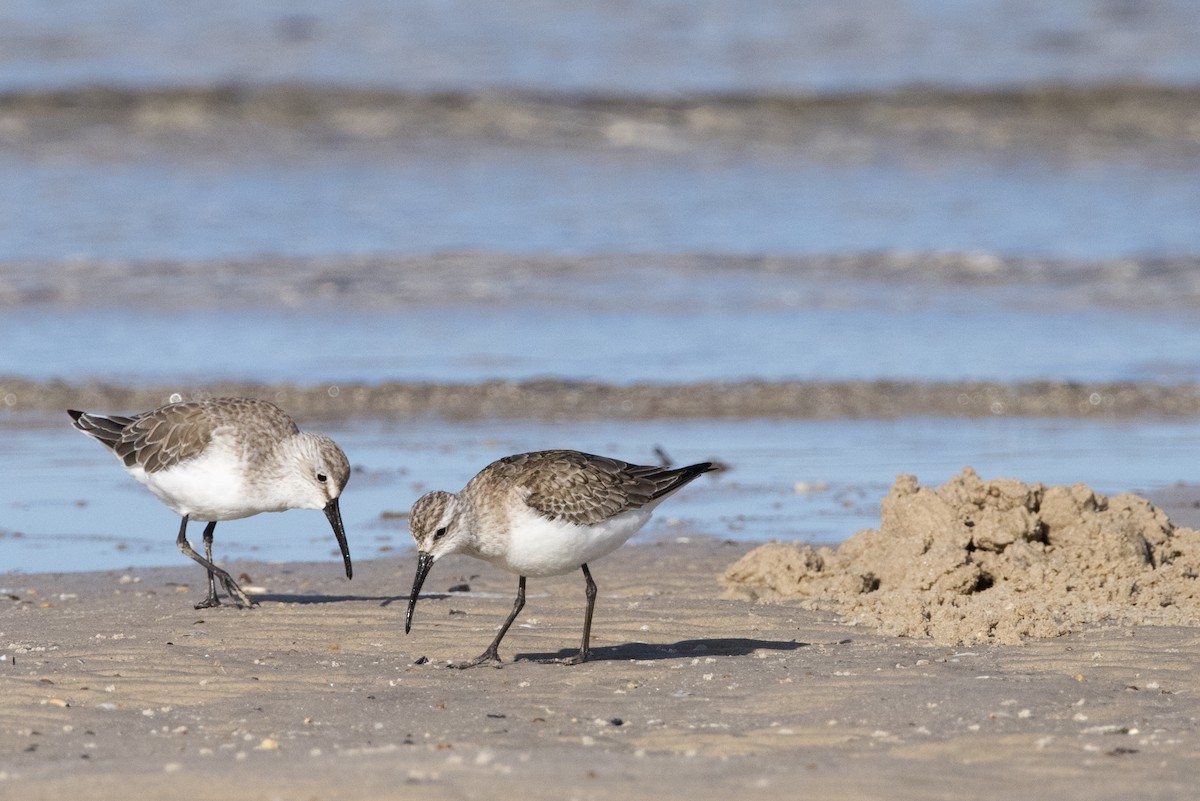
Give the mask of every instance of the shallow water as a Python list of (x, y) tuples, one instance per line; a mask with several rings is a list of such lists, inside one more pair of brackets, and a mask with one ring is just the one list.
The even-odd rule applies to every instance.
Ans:
[(377, 0), (242, 3), (225, 0), (195, 6), (139, 0), (8, 1), (0, 34), (0, 89), (87, 83), (188, 84), (257, 80), (395, 86), (417, 90), (544, 87), (552, 90), (646, 93), (773, 91), (844, 91), (912, 85), (1009, 85), (1026, 82), (1195, 81), (1200, 75), (1200, 23), (1190, 0), (1062, 0), (1052, 3), (1003, 0), (963, 3), (952, 0), (864, 0), (851, 4), (790, 0), (731, 3), (724, 0), (602, 0), (586, 3), (524, 2), (499, 4), (478, 0), (423, 0), (398, 4)]
[[(1083, 482), (1103, 493), (1164, 488), (1193, 473), (1200, 431), (1199, 423), (1104, 423), (1026, 419), (947, 420), (914, 419), (898, 421), (736, 421), (548, 423), (414, 421), (406, 423), (354, 423), (325, 429), (346, 449), (355, 470), (341, 503), (353, 555), (360, 562), (411, 547), (405, 518), (381, 518), (382, 513), (404, 513), (422, 491), (459, 488), (488, 461), (509, 453), (564, 445), (653, 464), (655, 445), (663, 447), (677, 464), (717, 458), (732, 469), (700, 479), (662, 506), (640, 537), (707, 535), (754, 541), (776, 539), (836, 543), (861, 529), (878, 526), (879, 503), (898, 473), (914, 473), (925, 484), (940, 484), (970, 464), (985, 478), (1005, 476), (1050, 484)], [(70, 429), (64, 419), (40, 417), (4, 431), (11, 460), (20, 464), (0, 501), (0, 569), (30, 572), (111, 569), (156, 565), (188, 565), (173, 545), (179, 520), (123, 471), (109, 452)], [(340, 571), (336, 543), (322, 514), (296, 511), (222, 523), (215, 532), (218, 560), (330, 561), (330, 571)], [(201, 527), (193, 525), (193, 542), (199, 541)], [(191, 576), (198, 584), (202, 575), (198, 566)]]
[(205, 382), (223, 379), (304, 384), (398, 380), (469, 382), (495, 378), (518, 380), (546, 376), (594, 379), (612, 383), (760, 379), (979, 379), (1013, 381), (1046, 378), (1081, 381), (1200, 381), (1200, 322), (1194, 310), (1114, 314), (1098, 309), (1009, 309), (982, 294), (962, 300), (952, 294), (915, 309), (852, 304), (843, 307), (761, 311), (718, 308), (671, 312), (532, 307), (522, 305), (419, 307), (386, 312), (355, 310), (200, 310), (12, 309), (0, 316), (0, 373), (42, 380), (98, 378), (117, 383)]
[(1163, 166), (1111, 162), (1074, 166), (1034, 157), (1020, 160), (967, 157), (936, 164), (905, 161), (839, 165), (811, 161), (803, 154), (773, 157), (565, 149), (500, 149), (480, 147), (465, 155), (456, 148), (434, 153), (399, 150), (386, 159), (317, 152), (292, 163), (259, 162), (222, 164), (180, 155), (129, 162), (58, 156), (49, 163), (0, 157), (0, 217), (0, 260), (194, 260), (371, 253), (419, 253), (459, 250), (507, 253), (746, 253), (799, 254), (902, 250), (915, 252), (968, 251), (1085, 259), (1200, 252), (1200, 162)]

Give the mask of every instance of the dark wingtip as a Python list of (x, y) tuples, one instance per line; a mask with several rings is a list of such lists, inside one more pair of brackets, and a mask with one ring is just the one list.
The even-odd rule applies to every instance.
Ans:
[(706, 472), (724, 469), (719, 463), (703, 462), (663, 471), (658, 474), (663, 480), (652, 497), (659, 498), (669, 495), (680, 489)]
[(74, 422), (78, 422), (80, 418), (84, 415), (84, 412), (77, 410), (68, 409), (67, 412)]

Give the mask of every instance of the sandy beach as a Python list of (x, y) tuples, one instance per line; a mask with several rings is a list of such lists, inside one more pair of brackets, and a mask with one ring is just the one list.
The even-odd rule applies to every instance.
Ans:
[(415, 559), (403, 557), (362, 563), (352, 583), (340, 578), (337, 564), (234, 564), (259, 591), (257, 609), (192, 609), (204, 589), (195, 566), (82, 574), (0, 575), (0, 754), (0, 796), (25, 799), (138, 797), (275, 799), (468, 798), (591, 798), (629, 796), (873, 799), (1184, 798), (1191, 793), (1200, 758), (1196, 745), (1195, 665), (1200, 658), (1200, 629), (1189, 627), (1090, 627), (1080, 633), (1012, 645), (940, 646), (927, 639), (890, 637), (793, 604), (722, 600), (718, 576), (751, 546), (701, 538), (629, 545), (592, 566), (600, 589), (592, 661), (572, 668), (541, 662), (577, 649), (582, 613), (582, 584), (575, 575), (530, 582), (527, 609), (503, 645), (504, 667), (456, 671), (446, 665), (481, 652), (509, 607), (516, 581), (490, 566), (464, 558), (449, 558), (432, 572), (408, 637), (401, 617)]

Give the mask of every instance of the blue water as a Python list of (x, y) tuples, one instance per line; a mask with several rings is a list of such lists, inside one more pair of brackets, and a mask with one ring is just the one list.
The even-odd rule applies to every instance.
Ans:
[(1014, 255), (1088, 259), (1200, 252), (1200, 163), (1166, 166), (1107, 162), (1073, 167), (1036, 158), (1026, 163), (963, 157), (940, 165), (879, 162), (840, 165), (808, 162), (804, 156), (660, 154), (655, 152), (543, 148), (539, 149), (482, 149), (474, 154), (397, 151), (389, 159), (314, 151), (311, 159), (245, 164), (246, 152), (230, 165), (184, 158), (102, 161), (57, 156), (51, 164), (0, 157), (0, 260), (208, 260), (279, 256), (326, 256), (380, 252), (410, 254), (458, 250), (511, 253), (743, 253), (799, 254), (902, 250), (913, 252), (983, 251)]
[(0, 89), (89, 84), (201, 84), (264, 81), (386, 86), (413, 90), (522, 89), (632, 93), (848, 91), (914, 85), (984, 86), (1073, 82), (1195, 82), (1200, 75), (1200, 21), (1192, 1), (1029, 0), (863, 0), (836, 4), (823, 0), (670, 0), (494, 3), (487, 0), (349, 0), (262, 0), (252, 3), (224, 0), (195, 4), (132, 0), (7, 0), (0, 29)]
[(181, 383), (182, 387), (223, 379), (309, 384), (401, 380), (472, 381), (556, 376), (619, 383), (754, 379), (848, 379), (1149, 381), (1173, 383), (1200, 380), (1200, 320), (1193, 310), (1114, 313), (1096, 309), (1007, 308), (982, 293), (964, 298), (952, 292), (919, 308), (850, 307), (760, 311), (718, 308), (671, 312), (521, 305), (414, 307), (389, 312), (329, 309), (244, 311), (238, 310), (14, 309), (0, 316), (0, 373), (42, 380), (95, 378), (118, 383)]
[[(1098, 259), (1200, 251), (1200, 163), (1192, 156), (1161, 157), (1154, 141), (1127, 143), (1118, 157), (1077, 146), (1058, 154), (996, 145), (982, 128), (978, 150), (896, 152), (896, 143), (874, 141), (868, 119), (861, 134), (872, 145), (828, 142), (794, 150), (761, 142), (701, 143), (638, 137), (628, 147), (583, 136), (578, 143), (504, 146), (486, 136), (387, 138), (265, 136), (245, 142), (216, 123), (190, 121), (184, 108), (177, 118), (111, 131), (99, 122), (66, 144), (20, 145), (21, 117), (6, 122), (14, 139), (0, 139), (0, 261), (86, 259), (196, 260), (469, 250), (510, 253), (835, 253), (884, 250), (989, 252), (1050, 257)], [(45, 3), (21, 0), (5, 4), (0, 21), (0, 91), (118, 86), (209, 87), (222, 84), (381, 87), (402, 91), (581, 93), (674, 99), (698, 92), (744, 97), (889, 90), (909, 86), (992, 90), (1034, 85), (1196, 85), (1200, 80), (1200, 20), (1190, 0), (1127, 3), (1096, 0), (1031, 3), (1020, 0), (868, 0), (853, 4), (784, 0), (735, 4), (723, 0), (498, 4), (475, 0), (218, 3), (165, 5), (145, 0)]]
[[(1027, 419), (944, 420), (912, 419), (899, 421), (692, 421), (546, 423), (413, 421), (352, 423), (323, 429), (343, 445), (355, 469), (341, 504), (351, 548), (362, 572), (365, 559), (407, 552), (411, 545), (404, 519), (382, 519), (383, 512), (406, 512), (418, 495), (430, 489), (459, 489), (479, 469), (498, 456), (526, 450), (568, 446), (638, 461), (655, 461), (653, 446), (663, 446), (677, 463), (717, 458), (732, 466), (729, 471), (704, 477), (664, 504), (638, 539), (706, 535), (756, 541), (779, 539), (834, 543), (862, 529), (878, 527), (879, 503), (898, 473), (915, 473), (924, 484), (939, 485), (970, 464), (983, 478), (1010, 477), (1050, 484), (1084, 483), (1104, 493), (1153, 490), (1200, 476), (1194, 456), (1200, 447), (1200, 423), (1106, 423)], [(44, 572), (177, 565), (198, 583), (202, 576), (174, 547), (179, 520), (122, 470), (110, 453), (69, 428), (64, 418), (38, 418), (38, 426), (4, 430), (9, 458), (23, 468), (12, 473), (0, 500), (0, 571)], [(326, 520), (319, 512), (293, 511), (219, 524), (215, 549), (220, 560), (329, 561), (331, 573), (341, 572), (337, 547)]]

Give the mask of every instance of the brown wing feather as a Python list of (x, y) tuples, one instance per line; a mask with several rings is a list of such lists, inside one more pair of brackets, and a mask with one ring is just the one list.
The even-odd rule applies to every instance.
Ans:
[(140, 466), (148, 472), (156, 472), (198, 456), (211, 443), (212, 429), (205, 421), (201, 406), (193, 403), (171, 405), (139, 415), (124, 431), (115, 449), (127, 467)]
[(567, 450), (558, 450), (519, 454), (499, 460), (493, 467), (528, 492), (525, 503), (541, 514), (552, 519), (563, 519), (579, 525), (594, 524), (626, 511), (639, 508), (678, 489), (712, 467), (707, 463), (674, 469), (633, 464), (611, 458)]
[[(236, 424), (243, 427), (252, 423), (264, 434), (277, 438), (296, 433), (299, 429), (288, 416), (272, 404), (252, 399), (236, 398), (222, 398), (203, 401), (176, 403), (137, 415), (125, 424), (111, 446), (127, 467), (139, 466), (151, 473), (166, 469), (199, 456), (211, 442), (215, 431), (224, 426)], [(244, 415), (252, 408), (255, 414), (250, 419)]]

